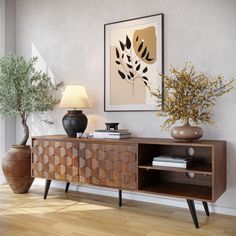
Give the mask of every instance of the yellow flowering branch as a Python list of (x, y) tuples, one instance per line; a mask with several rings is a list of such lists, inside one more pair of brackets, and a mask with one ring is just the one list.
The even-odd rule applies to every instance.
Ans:
[(224, 77), (221, 75), (214, 77), (210, 77), (204, 73), (197, 73), (194, 66), (190, 63), (186, 63), (180, 71), (174, 67), (170, 67), (170, 75), (161, 75), (164, 82), (164, 97), (159, 89), (152, 89), (149, 84), (147, 86), (152, 96), (156, 97), (156, 101), (159, 107), (162, 103), (162, 98), (164, 98), (164, 105), (158, 113), (159, 116), (167, 118), (164, 123), (162, 128), (170, 129), (173, 124), (179, 120), (183, 121), (189, 119), (196, 124), (203, 123), (207, 123), (212, 124), (215, 122), (212, 118), (212, 111), (217, 99), (225, 94), (230, 92), (234, 87), (234, 78), (229, 81), (225, 81)]

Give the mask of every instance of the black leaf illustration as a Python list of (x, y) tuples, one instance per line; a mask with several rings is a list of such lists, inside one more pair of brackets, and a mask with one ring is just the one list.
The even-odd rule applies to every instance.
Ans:
[(140, 65), (142, 64), (140, 64), (136, 67), (136, 71), (138, 71), (140, 69)]
[(131, 79), (130, 75), (127, 75), (128, 79), (130, 80)]
[(131, 63), (131, 57), (128, 55), (126, 55), (129, 63), (130, 61)]
[(138, 50), (138, 52), (140, 52), (143, 46), (143, 42), (139, 45)]
[(115, 61), (117, 65), (118, 64), (119, 66), (120, 62), (119, 61)]
[(149, 58), (149, 51), (146, 56), (146, 60), (149, 61), (151, 61), (155, 59)]
[(147, 82), (145, 81), (143, 81), (146, 86), (147, 86)]
[(124, 52), (122, 55), (122, 60), (124, 57)]
[(133, 66), (127, 63), (128, 68), (131, 68), (129, 69), (133, 68)]
[(136, 64), (139, 62), (136, 60), (135, 63)]
[(148, 78), (145, 76), (141, 77), (144, 78), (142, 79), (148, 81)]
[(130, 76), (133, 77), (134, 77), (134, 75), (131, 71), (130, 73)]
[(139, 38), (139, 34), (136, 38), (136, 42), (137, 42)]
[(119, 41), (121, 49), (122, 49), (123, 52), (125, 48), (125, 45), (120, 41)]
[(143, 70), (143, 73), (145, 73), (149, 70), (148, 69), (146, 66)]
[(147, 47), (146, 47), (141, 55), (141, 59), (142, 58), (146, 55), (147, 49)]
[(126, 34), (126, 45), (127, 49), (130, 49), (131, 47), (131, 42), (128, 36)]
[(119, 70), (118, 71), (118, 72), (122, 79), (125, 79), (125, 74)]
[(118, 49), (116, 47), (116, 57), (119, 58), (120, 56)]

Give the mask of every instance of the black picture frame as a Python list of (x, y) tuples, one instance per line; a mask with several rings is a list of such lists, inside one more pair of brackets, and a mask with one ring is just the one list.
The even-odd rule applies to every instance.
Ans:
[[(153, 88), (157, 87), (161, 90), (163, 99), (164, 97), (164, 82), (160, 75), (164, 73), (164, 13), (152, 15), (104, 24), (104, 111), (108, 112), (117, 111), (158, 111), (156, 102), (139, 104), (140, 103), (135, 104), (129, 103), (136, 99), (130, 99), (131, 93), (126, 98), (128, 87), (137, 80), (140, 79), (143, 83), (148, 82), (144, 79), (147, 77), (149, 84), (152, 80), (151, 84)], [(148, 77), (140, 74), (140, 77), (136, 76), (129, 80), (132, 74), (132, 69), (135, 73), (139, 64), (140, 70), (145, 71), (145, 68), (151, 68), (150, 70)], [(156, 38), (155, 46), (155, 50), (152, 50), (156, 56), (156, 58), (151, 58), (151, 52), (145, 44), (149, 42), (150, 49), (154, 42), (153, 38)], [(134, 68), (136, 62), (135, 60), (129, 63), (128, 58), (133, 52), (135, 56), (130, 58), (138, 58), (137, 66)], [(149, 92), (145, 86), (142, 86), (145, 87), (145, 92), (144, 96), (140, 96), (143, 102), (143, 97), (147, 97)], [(137, 91), (138, 97), (143, 89), (140, 81), (138, 85), (141, 89)], [(130, 70), (126, 70), (125, 63), (132, 67)], [(124, 81), (128, 83), (127, 87), (124, 92)], [(143, 41), (144, 46), (138, 51)], [(115, 83), (122, 84), (122, 86), (115, 86)], [(156, 61), (152, 62), (148, 62), (152, 59)], [(122, 98), (125, 103), (127, 104), (122, 104)], [(128, 53), (127, 50), (133, 51)], [(112, 45), (115, 41), (116, 45)], [(144, 54), (144, 58), (140, 57)], [(130, 35), (133, 35), (132, 40)], [(119, 69), (120, 64), (122, 69)]]

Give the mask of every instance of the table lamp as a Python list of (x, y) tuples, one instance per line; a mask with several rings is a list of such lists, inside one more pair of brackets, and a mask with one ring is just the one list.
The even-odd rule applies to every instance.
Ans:
[(66, 132), (69, 137), (76, 137), (78, 132), (79, 133), (83, 133), (86, 129), (88, 120), (84, 113), (83, 115), (81, 108), (82, 109), (84, 108), (88, 108), (92, 107), (90, 106), (86, 90), (84, 86), (80, 85), (67, 85), (65, 89), (64, 93), (59, 106), (61, 108), (68, 108), (72, 110), (68, 110), (67, 114), (64, 116), (62, 120), (63, 126)]

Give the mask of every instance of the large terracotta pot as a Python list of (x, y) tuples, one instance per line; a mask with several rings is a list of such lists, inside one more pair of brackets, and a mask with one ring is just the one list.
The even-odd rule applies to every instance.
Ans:
[(34, 178), (31, 177), (31, 151), (30, 146), (26, 145), (13, 145), (6, 155), (2, 162), (2, 166), (3, 172), (7, 181), (11, 188), (14, 193), (27, 193), (29, 190), (33, 182)]
[(175, 139), (182, 141), (191, 141), (199, 139), (203, 136), (204, 132), (202, 128), (198, 126), (191, 126), (189, 122), (189, 118), (188, 120), (187, 118), (182, 126), (173, 127), (171, 130), (171, 136)]

